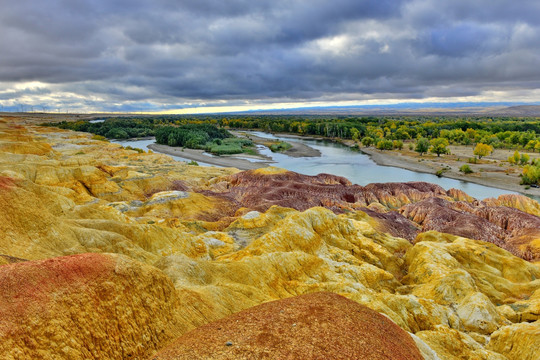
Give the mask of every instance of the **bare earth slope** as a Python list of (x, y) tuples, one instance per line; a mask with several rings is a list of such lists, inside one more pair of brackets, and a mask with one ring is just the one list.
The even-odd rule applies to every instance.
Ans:
[(154, 357), (153, 360), (206, 359), (354, 359), (379, 360), (388, 359), (404, 360), (423, 359), (412, 338), (405, 332), (385, 317), (364, 306), (338, 295), (330, 293), (315, 293), (267, 303), (245, 310), (212, 323), (200, 327), (184, 335)]

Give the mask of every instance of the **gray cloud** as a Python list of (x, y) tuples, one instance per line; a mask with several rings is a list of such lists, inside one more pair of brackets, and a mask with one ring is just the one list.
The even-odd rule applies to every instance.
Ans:
[[(536, 1), (453, 0), (354, 0), (272, 1), (162, 0), (156, 1), (132, 0), (54, 0), (48, 1), (21, 0), (2, 5), (0, 16), (0, 101), (41, 103), (48, 100), (58, 105), (106, 110), (121, 108), (135, 110), (161, 109), (201, 102), (214, 103), (223, 100), (235, 105), (245, 100), (265, 102), (340, 99), (415, 99), (432, 96), (449, 97), (472, 96), (488, 91), (514, 91), (518, 89), (537, 89), (540, 82), (540, 4)], [(15, 83), (37, 82), (47, 90), (14, 88)]]

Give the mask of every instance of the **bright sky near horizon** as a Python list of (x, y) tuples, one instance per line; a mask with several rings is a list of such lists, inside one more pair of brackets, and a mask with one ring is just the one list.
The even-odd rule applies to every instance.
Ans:
[(536, 0), (309, 0), (229, 0), (91, 0), (2, 0), (0, 21), (0, 110), (14, 111), (135, 112), (192, 113), (322, 106), (393, 104), (401, 102), (540, 102), (540, 2)]

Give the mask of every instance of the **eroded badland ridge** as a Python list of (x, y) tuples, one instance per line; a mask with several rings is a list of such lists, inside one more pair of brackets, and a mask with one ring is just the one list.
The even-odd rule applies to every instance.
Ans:
[(537, 359), (540, 340), (540, 204), (528, 198), (513, 194), (479, 201), (462, 192), (424, 183), (373, 184), (363, 187), (350, 184), (346, 179), (332, 175), (306, 176), (274, 168), (245, 171), (185, 165), (160, 154), (140, 154), (110, 143), (90, 139), (92, 135), (36, 126), (16, 118), (0, 118), (0, 353), (4, 359), (261, 359), (265, 358), (350, 359)]

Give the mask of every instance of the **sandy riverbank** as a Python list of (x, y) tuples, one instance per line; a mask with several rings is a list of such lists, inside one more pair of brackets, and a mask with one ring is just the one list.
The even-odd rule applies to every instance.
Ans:
[[(242, 170), (254, 169), (264, 167), (271, 165), (272, 161), (260, 161), (254, 162), (244, 159), (240, 159), (233, 156), (209, 156), (204, 154), (204, 150), (200, 150), (172, 147), (166, 145), (152, 144), (147, 147), (156, 152), (176, 156), (195, 161), (223, 167), (233, 167)], [(246, 157), (246, 155), (242, 154)]]
[[(421, 156), (416, 152), (407, 150), (395, 151), (381, 151), (372, 147), (360, 149), (366, 154), (378, 165), (396, 167), (412, 171), (435, 174), (441, 169), (445, 169), (443, 177), (455, 179), (534, 196), (540, 198), (540, 189), (531, 188), (527, 189), (519, 183), (521, 170), (518, 166), (513, 167), (503, 161), (514, 151), (497, 149), (493, 154), (483, 159), (477, 164), (469, 164), (474, 173), (466, 175), (459, 171), (460, 166), (467, 163), (467, 158), (472, 156), (472, 148), (463, 146), (450, 146), (452, 155), (445, 155), (438, 157), (432, 154), (425, 154)], [(213, 165), (227, 167), (234, 167), (242, 170), (246, 170), (265, 167), (274, 163), (266, 157), (242, 154), (229, 156), (211, 156), (205, 155), (203, 150), (183, 149), (153, 144), (148, 147), (155, 151)], [(293, 157), (300, 157), (321, 156), (320, 152), (304, 144), (291, 141), (292, 148), (283, 153)], [(249, 138), (255, 143), (260, 144), (268, 141), (268, 139), (249, 134)], [(257, 158), (257, 163), (235, 156)], [(246, 136), (246, 132), (234, 132), (238, 136)], [(344, 142), (344, 145), (353, 146), (353, 142)]]
[[(269, 166), (274, 163), (271, 158), (263, 155), (256, 155), (242, 154), (232, 155), (210, 156), (203, 150), (197, 150), (193, 149), (172, 147), (166, 145), (152, 144), (147, 147), (154, 151), (195, 161), (223, 167), (233, 167), (242, 170), (246, 170), (260, 168)], [(317, 157), (321, 156), (320, 151), (301, 143), (295, 142), (291, 142), (292, 147), (283, 153), (292, 157)], [(270, 140), (243, 132), (236, 131), (232, 132), (235, 136), (248, 138), (256, 144), (265, 144)], [(246, 160), (246, 158), (250, 158), (257, 161)]]
[(383, 151), (372, 148), (361, 148), (361, 151), (369, 155), (372, 160), (379, 165), (397, 167), (413, 171), (429, 173), (434, 174), (441, 169), (445, 169), (442, 175), (444, 177), (460, 180), (520, 193), (540, 197), (540, 189), (534, 188), (526, 189), (524, 185), (520, 185), (520, 179), (519, 175), (521, 172), (519, 168), (506, 165), (502, 159), (506, 159), (514, 151), (497, 149), (494, 156), (487, 157), (477, 164), (468, 164), (474, 172), (466, 175), (458, 170), (463, 164), (467, 164), (467, 159), (472, 156), (472, 149), (463, 146), (457, 147), (450, 147), (452, 155), (447, 155), (439, 157), (431, 154), (425, 154), (421, 157), (416, 153), (408, 150), (396, 151)]
[[(321, 155), (320, 151), (302, 143), (297, 142), (289, 142), (291, 148), (281, 153), (293, 157), (320, 157)], [(266, 145), (274, 140), (271, 139), (259, 137), (253, 134), (242, 131), (229, 131), (238, 137), (245, 137), (249, 139), (255, 143), (255, 144)], [(300, 137), (294, 137), (297, 138), (302, 138)]]

